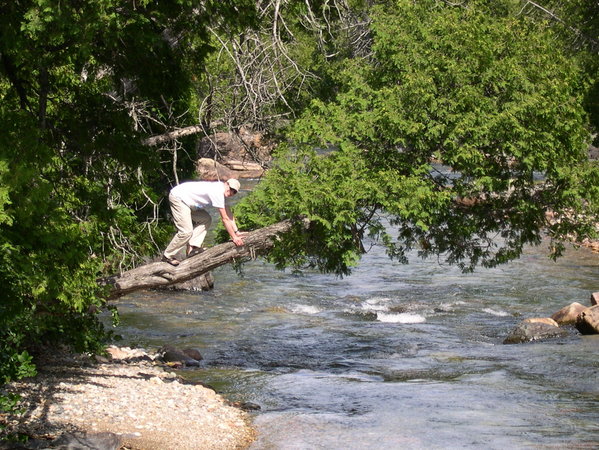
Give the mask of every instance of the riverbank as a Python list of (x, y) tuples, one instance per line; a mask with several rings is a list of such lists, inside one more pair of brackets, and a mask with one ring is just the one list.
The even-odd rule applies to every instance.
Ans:
[(29, 443), (12, 447), (0, 444), (0, 448), (67, 448), (69, 444), (81, 448), (162, 450), (173, 449), (246, 449), (255, 437), (247, 413), (230, 405), (210, 388), (187, 382), (174, 373), (157, 366), (146, 357), (130, 363), (120, 360), (92, 359), (86, 356), (62, 354), (38, 361), (38, 376), (14, 382), (4, 387), (3, 391), (20, 395), (22, 399), (19, 406), (25, 413), (20, 416), (0, 416), (0, 422), (7, 424), (7, 432), (18, 433), (29, 436)]

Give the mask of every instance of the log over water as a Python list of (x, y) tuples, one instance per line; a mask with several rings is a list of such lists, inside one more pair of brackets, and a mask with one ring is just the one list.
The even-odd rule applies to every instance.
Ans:
[[(213, 247), (198, 255), (183, 261), (176, 267), (164, 262), (153, 262), (116, 275), (111, 276), (100, 280), (100, 284), (109, 287), (108, 298), (115, 298), (138, 290), (162, 287), (186, 281), (208, 272), (216, 268), (231, 262), (252, 258), (267, 251), (275, 244), (277, 236), (290, 230), (297, 221), (287, 220), (250, 232), (243, 238), (245, 245), (238, 247), (230, 241)], [(305, 220), (302, 225), (308, 226)]]

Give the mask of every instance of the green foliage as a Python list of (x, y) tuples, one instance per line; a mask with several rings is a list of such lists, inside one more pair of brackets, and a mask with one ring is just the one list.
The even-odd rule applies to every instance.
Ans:
[[(20, 397), (14, 394), (10, 394), (6, 395), (0, 395), (0, 414), (22, 415), (24, 413), (23, 409), (18, 406), (20, 399)], [(4, 441), (21, 442), (26, 442), (29, 438), (23, 435), (7, 432), (7, 427), (4, 423), (0, 422), (0, 440)]]
[(170, 233), (158, 219), (159, 203), (170, 184), (160, 152), (141, 145), (146, 134), (165, 131), (155, 123), (168, 123), (172, 117), (183, 117), (189, 108), (192, 72), (212, 49), (207, 26), (226, 27), (233, 31), (255, 21), (255, 3), (245, 0), (199, 2), (190, 0), (124, 2), (119, 0), (85, 1), (28, 0), (2, 3), (0, 25), (0, 273), (3, 294), (0, 303), (0, 375), (2, 382), (33, 374), (31, 357), (36, 346), (66, 344), (78, 351), (98, 352), (107, 336), (94, 312), (103, 307), (103, 292), (97, 283), (98, 277), (131, 267), (156, 253)]
[[(303, 214), (315, 223), (309, 233), (297, 233), (281, 243), (273, 257), (279, 265), (312, 263), (326, 270), (344, 273), (359, 254), (363, 234), (367, 227), (387, 245), (390, 255), (404, 260), (407, 250), (418, 248), (422, 256), (437, 255), (470, 271), (478, 264), (493, 266), (518, 257), (526, 244), (539, 244), (547, 225), (546, 214), (551, 211), (561, 219), (550, 230), (556, 242), (573, 234), (582, 237), (593, 234), (591, 225), (597, 222), (597, 191), (583, 186), (596, 186), (597, 167), (585, 165), (589, 136), (587, 116), (581, 104), (590, 84), (574, 58), (558, 46), (552, 30), (525, 16), (512, 14), (514, 2), (468, 2), (468, 7), (457, 7), (431, 0), (418, 2), (403, 0), (382, 3), (372, 9), (372, 60), (346, 60), (336, 75), (337, 93), (334, 102), (315, 101), (289, 134), (291, 149), (255, 193), (238, 209), (243, 221), (256, 225), (264, 222), (260, 214), (276, 219)], [(383, 232), (381, 214), (394, 226), (393, 238)], [(304, 149), (330, 147), (335, 149), (319, 156)]]
[[(408, 250), (418, 247), (423, 255), (439, 255), (468, 269), (480, 264), (491, 266), (517, 257), (525, 243), (539, 243), (550, 211), (559, 219), (548, 226), (556, 248), (565, 236), (583, 238), (596, 232), (599, 185), (596, 165), (584, 161), (591, 128), (596, 122), (597, 61), (590, 38), (580, 48), (566, 37), (572, 27), (591, 37), (596, 29), (596, 20), (585, 20), (597, 8), (582, 1), (559, 2), (566, 21), (549, 23), (543, 13), (524, 10), (518, 0), (470, 0), (458, 6), (436, 0), (349, 1), (350, 12), (339, 3), (293, 1), (278, 3), (277, 40), (273, 36), (274, 5), (259, 17), (254, 0), (181, 0), (124, 2), (120, 0), (27, 0), (2, 3), (0, 22), (0, 241), (0, 375), (3, 381), (33, 374), (32, 351), (37, 345), (66, 343), (81, 351), (98, 351), (106, 335), (93, 312), (104, 305), (97, 277), (136, 265), (161, 249), (171, 233), (158, 218), (170, 183), (172, 164), (161, 150), (142, 146), (142, 138), (174, 128), (224, 117), (232, 121), (269, 116), (300, 117), (289, 129), (287, 145), (282, 145), (275, 168), (236, 211), (242, 227), (263, 226), (285, 218), (305, 216), (313, 223), (307, 231), (299, 227), (278, 243), (270, 257), (278, 266), (310, 266), (343, 275), (357, 262), (369, 237), (384, 241), (390, 255), (404, 261)], [(223, 41), (222, 51), (254, 62), (253, 68), (273, 67), (272, 71), (254, 70), (251, 90), (232, 59), (212, 52)], [(190, 176), (190, 163), (177, 162), (181, 179)], [(246, 94), (258, 85), (261, 94), (249, 101)]]

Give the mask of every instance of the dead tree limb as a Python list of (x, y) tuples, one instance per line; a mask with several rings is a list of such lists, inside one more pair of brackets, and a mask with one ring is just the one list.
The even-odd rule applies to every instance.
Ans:
[[(232, 242), (220, 244), (208, 249), (202, 253), (183, 261), (176, 267), (164, 262), (155, 262), (144, 265), (125, 272), (119, 275), (114, 275), (100, 280), (100, 284), (109, 287), (108, 298), (115, 298), (139, 290), (162, 287), (186, 281), (208, 272), (227, 263), (254, 258), (270, 249), (275, 243), (277, 236), (290, 230), (296, 221), (286, 220), (281, 222), (250, 232), (243, 238), (245, 245), (237, 248)], [(305, 220), (302, 225), (307, 226)]]
[[(142, 143), (148, 146), (155, 146), (173, 140), (183, 137), (187, 136), (201, 133), (205, 133), (206, 131), (202, 125), (192, 125), (162, 134), (145, 139)], [(222, 122), (215, 122), (210, 124), (211, 129), (212, 128), (217, 126)]]

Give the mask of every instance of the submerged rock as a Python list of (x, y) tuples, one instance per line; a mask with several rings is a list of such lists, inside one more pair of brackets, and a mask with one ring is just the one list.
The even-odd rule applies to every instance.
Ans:
[(522, 321), (510, 332), (503, 342), (503, 344), (514, 344), (534, 341), (568, 336), (569, 332), (565, 330), (550, 324), (539, 322)]
[(575, 324), (576, 320), (580, 313), (586, 309), (587, 307), (577, 302), (574, 302), (567, 306), (566, 306), (553, 314), (551, 318), (557, 322), (557, 324), (562, 325)]
[(261, 406), (257, 404), (250, 402), (231, 402), (230, 405), (234, 407), (238, 408), (244, 411), (256, 411), (261, 410)]
[(599, 305), (595, 305), (582, 311), (578, 317), (575, 325), (579, 332), (584, 335), (593, 334), (599, 334)]

